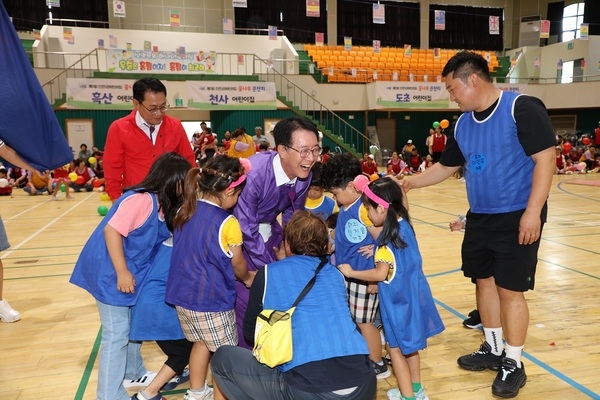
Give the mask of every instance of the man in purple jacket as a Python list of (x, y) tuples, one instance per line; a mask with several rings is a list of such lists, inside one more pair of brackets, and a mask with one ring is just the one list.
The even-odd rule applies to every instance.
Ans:
[[(273, 132), (276, 152), (259, 153), (249, 158), (253, 169), (248, 173), (246, 185), (233, 212), (240, 223), (243, 234), (243, 251), (249, 270), (257, 270), (267, 264), (277, 260), (274, 249), (280, 247), (283, 237), (282, 225), (277, 220), (280, 214), (283, 225), (288, 222), (296, 209), (303, 209), (310, 183), (310, 169), (320, 156), (321, 150), (318, 144), (318, 129), (312, 122), (304, 118), (291, 117), (282, 120), (276, 124)], [(244, 316), (248, 301), (249, 291), (241, 282), (236, 282), (237, 297), (236, 304), (236, 316), (241, 347), (250, 347), (244, 339), (242, 328)]]

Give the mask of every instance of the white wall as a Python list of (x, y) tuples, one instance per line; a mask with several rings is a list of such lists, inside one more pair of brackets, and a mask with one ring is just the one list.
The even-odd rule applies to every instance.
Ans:
[[(168, 51), (174, 51), (180, 46), (184, 46), (188, 52), (203, 51), (215, 51), (219, 53), (248, 54), (254, 54), (263, 59), (268, 59), (274, 49), (281, 49), (286, 57), (292, 58), (297, 54), (285, 37), (278, 36), (275, 40), (271, 40), (266, 36), (242, 35), (230, 35), (207, 33), (167, 32), (89, 28), (72, 27), (74, 44), (68, 44), (64, 37), (63, 27), (57, 26), (46, 26), (41, 30), (42, 39), (35, 42), (33, 47), (39, 54), (34, 57), (35, 67), (67, 68), (82, 56), (97, 48), (99, 39), (104, 39), (104, 48), (109, 49), (109, 35), (117, 36), (117, 48), (126, 49), (126, 43), (131, 43), (133, 49), (140, 50), (144, 49), (144, 41), (150, 41), (153, 46), (158, 46), (159, 50)], [(75, 53), (78, 55), (66, 56), (43, 54), (40, 52), (62, 52)], [(106, 64), (100, 64), (100, 70), (106, 71)]]
[[(62, 27), (47, 26), (42, 29), (42, 40), (35, 43), (38, 51), (49, 50), (67, 52), (87, 53), (96, 48), (98, 39), (104, 39), (107, 48), (109, 33), (118, 37), (118, 48), (125, 48), (125, 43), (130, 42), (134, 49), (143, 47), (143, 40), (149, 40), (161, 50), (174, 50), (179, 46), (185, 46), (187, 51), (216, 51), (220, 53), (242, 54), (252, 53), (263, 59), (268, 59), (275, 49), (286, 59), (295, 59), (297, 54), (286, 37), (279, 37), (275, 40), (269, 40), (267, 36), (227, 35), (220, 34), (97, 29), (91, 28), (72, 28), (75, 44), (70, 45), (64, 40)], [(556, 61), (561, 58), (565, 61), (586, 57), (587, 62), (586, 75), (598, 75), (597, 64), (600, 59), (600, 37), (594, 36), (587, 41), (575, 40), (573, 50), (567, 50), (567, 43), (560, 43), (540, 48), (527, 49), (519, 67), (523, 76), (538, 76), (542, 78), (554, 78), (556, 74)], [(304, 75), (288, 75), (287, 77), (306, 92), (316, 91), (316, 98), (328, 108), (335, 111), (343, 111), (368, 110), (370, 104), (375, 104), (374, 91), (368, 85), (358, 84), (317, 84), (312, 77)], [(528, 85), (527, 93), (538, 96), (551, 108), (599, 107), (600, 81), (568, 85)], [(185, 82), (166, 82), (170, 101), (173, 105), (175, 97), (185, 97)], [(36, 62), (44, 66), (48, 60), (55, 61), (59, 57), (40, 54)], [(46, 79), (57, 71), (46, 72), (42, 69), (37, 69), (38, 77)], [(542, 59), (542, 66), (539, 70), (533, 67), (533, 60), (536, 55)]]
[[(513, 56), (520, 51), (524, 53), (511, 77), (523, 79), (530, 78), (538, 78), (551, 80), (556, 78), (557, 74), (557, 63), (560, 58), (563, 62), (581, 59), (585, 59), (586, 63), (585, 76), (600, 74), (597, 64), (600, 59), (600, 36), (590, 36), (588, 40), (575, 39), (568, 42), (562, 42), (543, 47), (527, 47), (514, 49), (507, 52), (507, 55)], [(534, 67), (535, 57), (539, 57), (541, 64), (539, 68)], [(573, 43), (573, 49), (568, 49), (569, 43)], [(600, 77), (592, 78), (597, 81)]]

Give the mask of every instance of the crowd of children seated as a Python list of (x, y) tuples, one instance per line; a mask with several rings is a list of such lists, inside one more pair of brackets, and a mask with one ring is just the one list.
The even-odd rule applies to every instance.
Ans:
[(575, 147), (570, 140), (558, 137), (556, 149), (556, 163), (555, 174), (575, 174), (596, 173), (600, 171), (600, 156), (596, 151), (596, 147), (587, 137), (580, 143), (576, 143)]

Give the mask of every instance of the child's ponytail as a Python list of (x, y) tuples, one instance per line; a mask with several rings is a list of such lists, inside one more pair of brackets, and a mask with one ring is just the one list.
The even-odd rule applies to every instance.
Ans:
[(191, 219), (195, 212), (198, 198), (198, 182), (200, 174), (200, 169), (196, 167), (191, 169), (187, 174), (182, 187), (182, 204), (175, 217), (173, 223), (174, 229), (182, 226)]

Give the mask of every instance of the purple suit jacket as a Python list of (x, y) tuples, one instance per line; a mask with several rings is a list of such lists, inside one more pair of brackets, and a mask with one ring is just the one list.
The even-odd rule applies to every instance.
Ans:
[[(243, 249), (246, 260), (250, 269), (255, 270), (269, 263), (276, 261), (275, 254), (272, 248), (280, 245), (283, 238), (283, 229), (277, 218), (281, 213), (283, 224), (287, 223), (296, 209), (303, 209), (310, 184), (311, 176), (304, 180), (296, 180), (295, 186), (283, 185), (277, 188), (274, 173), (273, 162), (276, 152), (258, 153), (249, 158), (253, 168), (248, 175), (246, 185), (241, 194), (233, 213), (240, 223), (244, 239)], [(258, 228), (261, 223), (271, 224), (272, 235), (265, 244)]]
[[(283, 239), (283, 229), (277, 218), (281, 213), (283, 224), (287, 223), (295, 210), (304, 208), (311, 180), (311, 175), (305, 180), (297, 180), (294, 186), (284, 185), (277, 187), (274, 173), (273, 162), (276, 152), (267, 152), (256, 154), (249, 158), (252, 168), (247, 177), (246, 184), (233, 211), (241, 226), (243, 237), (243, 253), (249, 270), (257, 270), (272, 262), (277, 261), (272, 247), (279, 247)], [(243, 322), (249, 298), (249, 290), (240, 282), (236, 280), (236, 320), (240, 346), (251, 349), (251, 345), (245, 341), (243, 331)], [(259, 232), (259, 226), (262, 222), (271, 224), (271, 236), (266, 243)]]

